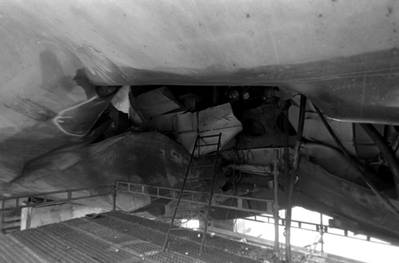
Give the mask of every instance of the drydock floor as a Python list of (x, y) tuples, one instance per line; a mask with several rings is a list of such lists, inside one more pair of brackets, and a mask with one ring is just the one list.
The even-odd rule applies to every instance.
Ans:
[[(222, 263), (226, 262), (237, 263), (268, 262), (272, 253), (271, 249), (265, 249), (216, 236), (209, 236), (206, 243), (205, 252), (202, 256), (198, 255), (201, 239), (199, 233), (188, 229), (181, 229), (172, 232), (172, 237), (168, 252), (162, 252), (161, 248), (168, 225), (160, 222), (139, 217), (121, 212), (109, 212), (90, 218), (86, 217), (40, 227), (23, 231), (13, 232), (7, 235), (0, 235), (0, 262), (14, 263), (29, 262), (94, 262), (125, 262), (180, 263), (190, 263), (213, 262)], [(332, 262), (328, 260), (320, 262)]]

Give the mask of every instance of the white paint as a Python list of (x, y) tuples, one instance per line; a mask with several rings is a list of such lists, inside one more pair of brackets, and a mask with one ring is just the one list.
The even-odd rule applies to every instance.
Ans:
[(122, 112), (127, 113), (125, 114), (130, 114), (130, 104), (129, 97), (130, 87), (126, 85), (122, 87), (118, 90), (118, 91), (113, 97), (111, 101), (112, 105), (117, 109)]
[(88, 100), (75, 105), (66, 109), (65, 109), (58, 113), (59, 114), (55, 117), (54, 117), (52, 121), (57, 128), (64, 133), (71, 136), (82, 137), (83, 135), (74, 134), (67, 131), (59, 124), (62, 123), (63, 123), (63, 119), (73, 118), (71, 117), (73, 116), (67, 116), (69, 115), (63, 116), (64, 113), (72, 110), (77, 108), (81, 106), (89, 103), (93, 101), (99, 97), (96, 95)]

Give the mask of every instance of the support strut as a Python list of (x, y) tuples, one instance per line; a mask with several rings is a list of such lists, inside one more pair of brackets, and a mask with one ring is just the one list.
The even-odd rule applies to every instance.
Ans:
[(273, 215), (275, 232), (274, 245), (274, 255), (276, 259), (280, 259), (280, 252), (279, 231), (279, 203), (278, 199), (279, 175), (278, 161), (279, 157), (279, 151), (275, 150), (275, 160), (273, 164), (273, 190), (274, 194), (273, 207)]
[(327, 121), (325, 117), (321, 112), (319, 108), (315, 105), (314, 106), (314, 107), (325, 127), (341, 151), (344, 156), (352, 165), (354, 167), (360, 172), (361, 176), (361, 178), (363, 181), (383, 204), (392, 212), (397, 215), (399, 215), (399, 212), (395, 206), (388, 199), (384, 197), (372, 183), (365, 175), (366, 172), (367, 174), (367, 170), (362, 167), (359, 163), (348, 151), (339, 139)]
[(393, 175), (394, 181), (395, 183), (397, 196), (399, 196), (399, 164), (394, 152), (391, 147), (389, 147), (384, 139), (374, 126), (371, 124), (360, 124), (361, 126), (372, 140), (374, 141), (382, 154), (384, 158), (388, 163), (390, 168)]
[[(300, 149), (302, 142), (303, 133), (305, 116), (306, 106), (306, 98), (303, 94), (300, 97), (300, 110), (299, 115), (297, 132), (295, 149), (294, 150), (294, 154), (293, 171), (289, 174), (288, 193), (288, 197), (286, 213), (286, 263), (292, 263), (291, 252), (291, 225), (293, 196), (294, 186), (297, 175), (297, 171), (299, 167), (300, 155)], [(286, 153), (285, 159), (286, 165), (285, 163), (285, 167), (289, 172), (289, 155), (288, 158)], [(288, 144), (286, 141), (286, 149), (288, 149)], [(288, 122), (287, 118), (285, 122)], [(288, 130), (287, 133), (288, 138)]]

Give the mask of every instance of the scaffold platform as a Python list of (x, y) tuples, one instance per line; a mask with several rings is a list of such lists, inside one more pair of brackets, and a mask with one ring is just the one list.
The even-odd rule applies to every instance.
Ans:
[[(199, 257), (199, 248), (202, 232), (182, 228), (172, 233), (169, 249), (163, 253), (162, 244), (169, 224), (141, 217), (121, 211), (114, 211), (106, 213), (93, 215), (80, 218), (21, 231), (17, 231), (4, 235), (0, 235), (0, 262), (15, 263), (27, 262), (31, 263), (42, 262), (131, 262), (171, 263), (173, 262), (190, 263), (215, 262), (220, 263), (241, 263), (272, 262), (273, 247), (263, 247), (241, 242), (209, 233), (204, 249), (204, 253)], [(355, 262), (351, 261), (317, 257), (307, 262)], [(302, 253), (294, 253), (294, 262), (301, 262)]]

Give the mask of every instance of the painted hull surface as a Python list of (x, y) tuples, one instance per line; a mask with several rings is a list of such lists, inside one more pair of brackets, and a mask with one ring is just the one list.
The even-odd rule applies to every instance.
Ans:
[[(398, 105), (399, 39), (399, 2), (390, 0), (364, 1), (359, 0), (339, 1), (282, 0), (228, 1), (219, 0), (210, 2), (196, 1), (77, 1), (25, 1), (5, 0), (0, 3), (0, 24), (1, 40), (0, 67), (2, 120), (1, 127), (11, 118), (14, 122), (30, 116), (10, 116), (14, 112), (39, 111), (24, 104), (21, 110), (5, 102), (20, 99), (29, 99), (42, 110), (56, 113), (67, 107), (83, 101), (86, 97), (71, 79), (78, 68), (87, 68), (92, 80), (100, 84), (199, 84), (264, 85), (277, 84), (308, 94), (331, 117), (348, 120), (399, 123)], [(12, 123), (12, 127), (25, 126)]]

